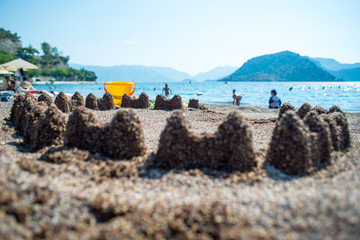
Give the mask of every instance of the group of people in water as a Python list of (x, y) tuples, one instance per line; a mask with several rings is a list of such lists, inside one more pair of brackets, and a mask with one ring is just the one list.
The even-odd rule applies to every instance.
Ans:
[[(274, 109), (279, 109), (281, 106), (281, 100), (277, 95), (277, 93), (275, 89), (272, 89), (270, 93), (271, 93), (271, 97), (269, 99), (269, 108)], [(233, 91), (233, 97), (232, 95), (233, 100), (232, 104), (238, 106), (240, 106), (240, 102), (244, 94), (237, 95), (236, 92), (235, 88)], [(168, 84), (165, 84), (165, 86), (162, 90), (162, 94), (163, 93), (165, 92), (165, 96), (168, 96), (170, 92), (172, 95), (172, 92), (168, 86)]]
[[(269, 108), (274, 109), (279, 109), (281, 106), (281, 100), (277, 95), (277, 93), (275, 89), (272, 89), (270, 93), (271, 93), (271, 96), (269, 100)], [(244, 94), (236, 95), (236, 91), (234, 88), (233, 93), (233, 105), (236, 104), (236, 106), (240, 106), (240, 102), (242, 98), (243, 95), (244, 97)]]

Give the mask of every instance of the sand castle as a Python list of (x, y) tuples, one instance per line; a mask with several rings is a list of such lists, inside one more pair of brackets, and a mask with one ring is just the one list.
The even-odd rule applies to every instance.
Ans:
[(98, 152), (113, 159), (129, 159), (136, 156), (140, 156), (145, 153), (146, 149), (142, 126), (139, 118), (133, 110), (119, 110), (110, 123), (104, 126), (101, 125), (90, 111), (83, 108), (79, 108), (70, 115), (65, 136), (65, 146), (76, 147), (88, 150), (91, 152)]
[(328, 124), (321, 115), (320, 115), (315, 111), (311, 111), (305, 115), (304, 122), (309, 129), (311, 133), (310, 137), (311, 139), (311, 145), (312, 163), (315, 168), (320, 168), (323, 166), (329, 165), (331, 156), (332, 146), (330, 128)]
[(122, 98), (121, 107), (134, 108), (148, 108), (150, 105), (149, 98), (147, 94), (143, 92), (142, 92), (139, 97), (138, 99), (132, 99), (128, 94), (124, 94)]
[(298, 116), (302, 119), (304, 118), (306, 114), (312, 110), (312, 106), (310, 104), (306, 103), (302, 104), (298, 110), (296, 112)]
[(207, 168), (227, 170), (232, 171), (237, 170), (246, 172), (251, 170), (257, 166), (257, 164), (252, 144), (252, 133), (250, 126), (238, 112), (230, 113), (224, 123), (220, 125), (217, 132), (213, 135), (204, 134), (202, 135), (197, 135), (189, 131), (189, 124), (183, 116), (181, 112), (175, 112), (169, 119), (165, 128), (161, 135), (158, 150), (156, 154), (156, 161), (158, 166), (165, 168)]
[(86, 97), (85, 106), (85, 107), (90, 109), (97, 110), (98, 110), (97, 97), (92, 93), (91, 93)]
[(38, 102), (45, 102), (49, 107), (52, 103), (53, 105), (53, 100), (51, 96), (45, 92), (41, 92), (40, 96), (38, 98)]
[(83, 149), (89, 150), (91, 152), (96, 152), (97, 150), (98, 140), (101, 133), (101, 124), (97, 120), (93, 113), (86, 109), (82, 108), (78, 108), (70, 115), (67, 123), (67, 127), (65, 135), (65, 139), (64, 142), (66, 146), (77, 147)]
[(154, 109), (164, 110), (168, 110), (181, 109), (182, 107), (182, 100), (181, 96), (177, 95), (174, 95), (172, 99), (168, 100), (164, 95), (160, 94), (156, 97)]
[(75, 110), (77, 107), (81, 107), (85, 106), (85, 104), (83, 96), (77, 91), (71, 98), (70, 101), (70, 110), (71, 112)]
[[(131, 159), (132, 157), (144, 155), (146, 150), (144, 135), (140, 119), (132, 109), (122, 109), (117, 112), (111, 122), (105, 125), (100, 124), (91, 111), (83, 107), (83, 98), (78, 92), (68, 103), (64, 99), (65, 95), (60, 93), (57, 102), (60, 107), (76, 106), (67, 121), (67, 115), (62, 112), (60, 108), (53, 105), (48, 106), (48, 98), (44, 95), (39, 102), (31, 95), (19, 96), (15, 101), (11, 110), (10, 118), (14, 123), (16, 129), (33, 151), (55, 144), (60, 144), (64, 142), (65, 146), (82, 148), (94, 153), (96, 152), (113, 159)], [(350, 136), (346, 117), (339, 107), (335, 106), (327, 111), (320, 107), (311, 108), (309, 104), (305, 103), (295, 112), (295, 108), (290, 104), (285, 103), (280, 110), (279, 117), (275, 127), (267, 154), (265, 166), (270, 165), (289, 175), (307, 175), (330, 164), (332, 151), (346, 150), (350, 145)], [(250, 126), (238, 112), (230, 113), (214, 134), (195, 134), (190, 131), (189, 124), (180, 111), (173, 113), (161, 135), (156, 156), (156, 166), (164, 168), (208, 168), (229, 171), (250, 171), (257, 166), (252, 140), (252, 131)], [(99, 103), (102, 109), (111, 108), (113, 103), (111, 94), (105, 94), (104, 98), (96, 101), (93, 95), (89, 94), (86, 104)], [(158, 95), (157, 101), (163, 109), (171, 109), (182, 100), (175, 96), (170, 100), (163, 101), (162, 95)], [(141, 101), (129, 101), (138, 106), (145, 103), (146, 95), (142, 94)]]
[(199, 100), (197, 99), (190, 99), (188, 105), (189, 108), (192, 108), (199, 109), (200, 105), (199, 104)]
[(112, 95), (108, 92), (106, 92), (103, 96), (102, 98), (98, 98), (97, 101), (98, 109), (102, 111), (110, 110), (115, 109), (114, 99)]
[(46, 146), (50, 146), (54, 144), (57, 145), (61, 144), (63, 141), (64, 135), (66, 128), (66, 115), (60, 111), (56, 106), (50, 106), (44, 113), (40, 115), (39, 120), (35, 121), (33, 127), (31, 128), (30, 145), (31, 150), (35, 151), (42, 148)]
[(289, 103), (284, 103), (280, 108), (278, 118), (279, 120), (281, 116), (287, 111), (291, 110), (295, 111), (296, 110), (294, 106)]
[(38, 103), (36, 99), (30, 94), (26, 94), (26, 97), (19, 96), (14, 102), (11, 112), (10, 120), (14, 121), (15, 128), (19, 134), (24, 137), (24, 142), (29, 145), (31, 150), (35, 151), (46, 146), (49, 146), (53, 144), (61, 143), (65, 131), (66, 119), (66, 115), (61, 112), (56, 106), (52, 105), (49, 107), (45, 101), (41, 101)]
[(331, 156), (332, 151), (346, 150), (350, 145), (350, 137), (347, 120), (340, 108), (336, 106), (331, 107), (328, 112), (321, 107), (312, 108), (308, 103), (304, 103), (295, 113), (291, 106), (283, 107), (283, 114), (279, 114), (279, 119), (273, 133), (272, 139), (268, 151), (266, 164), (269, 164), (289, 175), (305, 175), (330, 164)]

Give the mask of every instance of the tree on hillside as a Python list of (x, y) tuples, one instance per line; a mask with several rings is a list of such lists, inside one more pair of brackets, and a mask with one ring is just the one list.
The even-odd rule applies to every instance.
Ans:
[(44, 56), (51, 56), (51, 48), (50, 44), (46, 43), (48, 42), (43, 42), (41, 45), (42, 50), (44, 54)]
[(18, 48), (17, 52), (17, 56), (22, 57), (20, 58), (34, 57), (35, 54), (39, 54), (39, 51), (31, 46), (30, 44), (28, 47), (24, 48)]

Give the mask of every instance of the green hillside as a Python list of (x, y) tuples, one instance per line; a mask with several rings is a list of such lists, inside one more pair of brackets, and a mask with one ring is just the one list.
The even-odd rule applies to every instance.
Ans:
[[(52, 47), (49, 43), (43, 42), (41, 45), (42, 54), (30, 45), (27, 47), (23, 47), (20, 42), (20, 37), (16, 33), (14, 34), (7, 30), (0, 28), (0, 64), (5, 63), (18, 58), (21, 58), (38, 66), (40, 70), (30, 70), (26, 72), (28, 77), (45, 76), (53, 77), (57, 80), (70, 81), (94, 81), (98, 78), (94, 72), (83, 69), (78, 70), (69, 67), (68, 62), (71, 56), (63, 56), (56, 47)], [(15, 51), (11, 51), (8, 49), (15, 49)]]
[(282, 52), (256, 57), (249, 60), (245, 63), (237, 70), (232, 74), (218, 81), (335, 81), (336, 77), (318, 66), (312, 61), (305, 57), (303, 57), (298, 54), (288, 51), (284, 51)]

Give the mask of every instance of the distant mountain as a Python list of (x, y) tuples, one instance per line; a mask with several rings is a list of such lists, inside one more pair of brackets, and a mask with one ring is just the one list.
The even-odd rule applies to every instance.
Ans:
[(238, 70), (238, 67), (232, 66), (219, 66), (207, 72), (202, 72), (196, 75), (190, 78), (198, 81), (211, 80), (217, 80), (227, 76), (236, 71), (237, 68)]
[(186, 73), (178, 71), (174, 69), (167, 67), (151, 67), (139, 65), (124, 65), (107, 67), (103, 66), (82, 65), (71, 63), (69, 65), (73, 68), (77, 69), (84, 68), (95, 72), (98, 78), (99, 82), (127, 81), (144, 82), (167, 82), (180, 81), (190, 77), (190, 75)]
[(278, 53), (260, 56), (251, 59), (246, 62), (237, 70), (232, 74), (220, 80), (221, 81), (335, 81), (336, 77), (317, 65), (310, 59), (289, 51), (284, 51)]
[(338, 78), (347, 81), (360, 81), (360, 63), (348, 64), (341, 63), (335, 60), (336, 59), (324, 58), (312, 58), (313, 61), (319, 66), (327, 70), (332, 74)]
[(360, 81), (360, 68), (352, 68), (350, 69), (344, 69), (337, 71), (330, 71), (333, 75), (340, 79), (347, 81)]
[(336, 59), (326, 58), (312, 58), (314, 61), (316, 63), (328, 70), (335, 71), (341, 70), (344, 69), (360, 68), (360, 63), (349, 64), (345, 63), (341, 63), (335, 60)]

